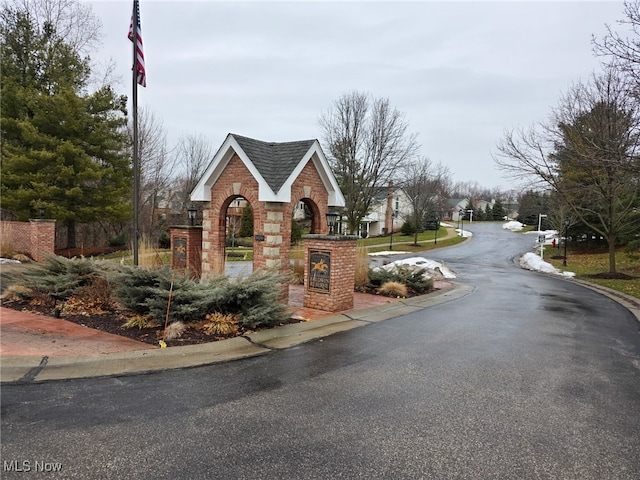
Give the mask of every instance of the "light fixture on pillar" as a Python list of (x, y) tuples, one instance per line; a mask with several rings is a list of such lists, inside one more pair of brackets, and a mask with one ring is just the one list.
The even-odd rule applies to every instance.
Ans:
[(192, 226), (196, 225), (195, 224), (197, 213), (197, 208), (192, 204), (191, 203), (187, 209), (189, 221), (189, 224)]
[(334, 235), (335, 233), (334, 228), (339, 214), (333, 211), (330, 211), (326, 213), (326, 218), (327, 224), (329, 227), (329, 235)]
[(39, 209), (39, 215), (41, 219), (44, 219), (46, 214), (46, 210), (45, 206), (40, 206)]

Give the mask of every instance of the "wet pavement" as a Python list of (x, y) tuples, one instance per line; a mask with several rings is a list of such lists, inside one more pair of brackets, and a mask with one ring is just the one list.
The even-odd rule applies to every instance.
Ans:
[(385, 320), (418, 310), (468, 294), (471, 289), (448, 282), (436, 282), (436, 291), (423, 296), (406, 299), (394, 299), (370, 294), (354, 293), (354, 309), (342, 312), (328, 312), (302, 307), (303, 286), (291, 286), (289, 301), (294, 317), (301, 318), (301, 322), (259, 331), (225, 340), (185, 346), (162, 348), (115, 335), (102, 332), (60, 319), (0, 307), (0, 382), (26, 382), (119, 375), (189, 367), (255, 356), (290, 347), (339, 332)]

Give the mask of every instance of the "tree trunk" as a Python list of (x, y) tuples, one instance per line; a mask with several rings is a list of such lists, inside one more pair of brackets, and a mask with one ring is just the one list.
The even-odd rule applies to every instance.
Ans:
[(76, 248), (76, 224), (75, 220), (67, 220), (65, 223), (67, 230), (67, 243), (66, 248)]
[(609, 273), (616, 273), (616, 240), (615, 236), (611, 235), (608, 237), (609, 269)]

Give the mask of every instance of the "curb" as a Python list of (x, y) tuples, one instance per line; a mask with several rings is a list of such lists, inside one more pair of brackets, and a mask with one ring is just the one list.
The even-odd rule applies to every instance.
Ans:
[(452, 283), (453, 287), (425, 295), (365, 309), (348, 312), (307, 322), (287, 325), (215, 342), (150, 350), (91, 355), (44, 357), (36, 356), (12, 357), (6, 356), (0, 357), (0, 383), (37, 383), (57, 380), (131, 375), (171, 369), (190, 368), (257, 356), (288, 348), (344, 331), (397, 317), (466, 296), (475, 289), (470, 286)]

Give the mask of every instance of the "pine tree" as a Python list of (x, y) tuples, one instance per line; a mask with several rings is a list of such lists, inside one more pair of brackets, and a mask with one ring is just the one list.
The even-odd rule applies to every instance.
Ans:
[(488, 221), (492, 221), (493, 219), (493, 210), (490, 204), (487, 204), (485, 210), (485, 220)]
[(15, 11), (5, 6), (2, 10), (1, 34), (3, 47), (1, 79), (2, 111), (1, 115), (2, 151), (2, 167), (1, 190), (4, 210), (11, 211), (20, 221), (34, 216), (40, 206), (46, 207), (47, 216), (62, 221), (68, 228), (67, 247), (75, 247), (75, 222), (122, 221), (130, 217), (130, 203), (125, 200), (129, 197), (131, 172), (126, 151), (127, 141), (124, 132), (126, 98), (117, 95), (108, 85), (89, 95), (86, 90), (89, 73), (88, 63), (58, 36), (53, 25), (47, 24), (40, 27), (32, 22), (26, 12)]
[(253, 237), (253, 227), (254, 221), (252, 208), (250, 204), (246, 204), (248, 205), (242, 210), (241, 225), (239, 235), (241, 237)]
[(503, 220), (506, 215), (506, 212), (503, 206), (502, 202), (499, 198), (495, 200), (492, 211), (492, 219), (495, 220)]

